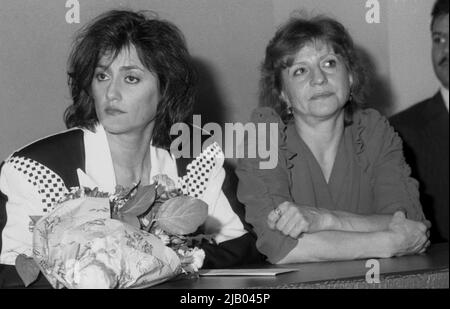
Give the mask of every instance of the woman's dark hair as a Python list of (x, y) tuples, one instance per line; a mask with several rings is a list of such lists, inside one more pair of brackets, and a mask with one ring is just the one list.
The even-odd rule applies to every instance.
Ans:
[(364, 100), (364, 85), (366, 81), (366, 75), (358, 57), (352, 39), (342, 24), (330, 18), (322, 16), (317, 16), (310, 19), (298, 17), (293, 17), (286, 23), (280, 27), (266, 48), (266, 54), (261, 69), (260, 94), (261, 105), (273, 107), (280, 115), (286, 121), (288, 116), (286, 103), (282, 100), (280, 96), (282, 89), (282, 71), (291, 65), (294, 60), (295, 54), (303, 47), (308, 44), (316, 41), (320, 41), (330, 45), (333, 49), (335, 53), (341, 56), (349, 72), (353, 78), (353, 83), (351, 89), (351, 100), (346, 106), (346, 120), (349, 120), (353, 110), (362, 104)]
[(171, 126), (175, 123), (184, 121), (192, 115), (197, 79), (186, 45), (184, 37), (178, 28), (170, 22), (158, 19), (154, 13), (149, 18), (145, 12), (137, 12), (113, 10), (99, 16), (85, 26), (77, 33), (68, 62), (68, 82), (73, 102), (66, 110), (64, 116), (67, 128), (81, 127), (93, 130), (98, 121), (93, 98), (91, 94), (91, 84), (95, 69), (101, 57), (106, 54), (112, 54), (114, 59), (123, 49), (131, 46), (135, 47), (140, 60), (147, 69), (156, 75), (159, 81), (161, 99), (158, 103), (152, 139), (153, 145), (165, 148), (169, 148), (172, 139), (169, 133)]

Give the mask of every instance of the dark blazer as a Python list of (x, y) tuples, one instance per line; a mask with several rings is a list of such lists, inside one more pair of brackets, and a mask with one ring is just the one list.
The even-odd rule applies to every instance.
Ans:
[(421, 201), (426, 218), (431, 221), (432, 225), (430, 238), (432, 243), (443, 242), (448, 242), (449, 238), (449, 114), (445, 106), (441, 93), (439, 91), (435, 96), (419, 103), (396, 115), (390, 119), (391, 123), (404, 140), (405, 157), (412, 169), (412, 174), (420, 183)]

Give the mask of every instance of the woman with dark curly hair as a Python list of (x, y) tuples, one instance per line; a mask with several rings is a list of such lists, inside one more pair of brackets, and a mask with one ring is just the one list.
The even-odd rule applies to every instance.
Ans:
[(409, 177), (410, 171), (404, 160), (401, 140), (389, 125), (386, 119), (373, 109), (364, 109), (362, 105), (365, 75), (351, 38), (344, 27), (338, 21), (322, 16), (309, 19), (294, 17), (279, 29), (267, 47), (265, 59), (262, 66), (261, 99), (265, 107), (257, 109), (252, 116), (253, 121), (259, 123), (277, 123), (279, 128), (278, 141), (278, 165), (272, 169), (260, 169), (261, 158), (251, 158), (241, 159), (236, 170), (239, 178), (238, 197), (246, 206), (246, 220), (253, 225), (258, 238), (257, 247), (273, 263), (284, 263), (396, 256), (423, 252), (429, 244), (427, 232), (429, 224), (424, 217), (419, 200), (417, 182)]
[[(102, 69), (106, 68), (116, 59), (120, 62), (121, 56), (131, 56), (130, 62), (140, 61), (140, 66), (157, 79), (154, 81), (158, 96), (154, 98), (153, 110), (151, 118), (152, 128), (150, 136), (154, 146), (168, 149), (172, 140), (169, 134), (172, 125), (184, 121), (192, 115), (196, 83), (196, 75), (191, 63), (189, 54), (186, 48), (183, 35), (174, 24), (154, 18), (148, 19), (144, 15), (125, 11), (113, 11), (100, 16), (80, 31), (74, 41), (74, 45), (69, 58), (69, 82), (73, 103), (65, 112), (65, 122), (68, 128), (77, 127), (87, 128), (92, 130), (99, 121), (104, 125), (102, 121), (102, 114), (98, 107), (95, 91), (96, 85), (107, 79), (107, 75), (103, 74)], [(138, 78), (131, 75), (124, 81), (129, 85), (138, 85)], [(149, 85), (145, 84), (146, 88), (150, 89)]]
[(190, 160), (178, 160), (169, 149), (174, 138), (169, 134), (173, 125), (185, 121), (192, 116), (196, 82), (196, 75), (182, 34), (175, 25), (145, 13), (126, 11), (110, 11), (101, 15), (80, 30), (75, 40), (69, 60), (69, 82), (73, 103), (65, 112), (65, 123), (70, 130), (42, 139), (13, 153), (3, 164), (0, 177), (1, 232), (3, 227), (0, 264), (14, 264), (16, 257), (20, 254), (31, 256), (33, 218), (42, 216), (52, 211), (56, 203), (73, 187), (97, 187), (100, 191), (114, 193), (116, 186), (132, 187), (139, 183), (147, 186), (155, 181), (155, 177), (162, 174), (169, 176), (184, 193), (203, 200), (208, 204), (208, 218), (199, 232), (212, 235), (213, 242), (203, 242), (200, 246), (205, 252), (204, 267), (228, 267), (243, 263), (251, 263), (260, 257), (254, 246), (255, 238), (247, 233), (241, 220), (236, 214), (222, 188), (225, 176), (223, 167), (224, 159), (219, 147), (212, 145), (198, 157)]

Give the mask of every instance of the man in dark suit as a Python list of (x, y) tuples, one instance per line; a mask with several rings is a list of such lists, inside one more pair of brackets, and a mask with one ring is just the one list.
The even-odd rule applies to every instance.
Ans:
[(431, 31), (432, 35), (432, 56), (434, 71), (441, 84), (440, 90), (432, 97), (415, 105), (391, 118), (391, 123), (396, 129), (404, 140), (405, 153), (406, 159), (412, 169), (413, 175), (420, 183), (421, 200), (426, 218), (432, 222), (431, 234), (430, 238), (433, 243), (442, 242), (448, 242), (449, 238), (449, 115), (448, 111), (449, 105), (449, 45), (448, 41), (449, 27), (449, 0), (437, 0), (432, 11)]

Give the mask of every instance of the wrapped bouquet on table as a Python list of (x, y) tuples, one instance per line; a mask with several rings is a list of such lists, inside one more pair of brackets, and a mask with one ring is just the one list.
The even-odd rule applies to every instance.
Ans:
[[(137, 186), (129, 190), (119, 187), (114, 195), (110, 195), (86, 188), (74, 189), (52, 212), (38, 220), (34, 228), (33, 251), (33, 259), (54, 288), (145, 288), (166, 281), (182, 273), (195, 273), (203, 265), (204, 251), (192, 246), (192, 239), (188, 235), (196, 231), (208, 216), (208, 205), (202, 201), (183, 194), (174, 186), (172, 181), (165, 175), (159, 175), (154, 184), (147, 186)], [(18, 269), (19, 274), (24, 273), (24, 269)], [(15, 264), (19, 268), (23, 266)]]

